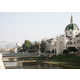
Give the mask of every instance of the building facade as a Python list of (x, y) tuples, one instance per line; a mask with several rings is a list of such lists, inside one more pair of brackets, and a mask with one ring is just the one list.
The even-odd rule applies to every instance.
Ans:
[(53, 53), (54, 54), (58, 55), (62, 55), (64, 50), (71, 47), (76, 47), (74, 48), (80, 49), (80, 31), (77, 25), (78, 24), (73, 23), (73, 18), (71, 15), (70, 24), (67, 25), (65, 29), (65, 33), (62, 35), (58, 36), (55, 38), (46, 40), (46, 44), (47, 48), (46, 46), (46, 51), (49, 51)]

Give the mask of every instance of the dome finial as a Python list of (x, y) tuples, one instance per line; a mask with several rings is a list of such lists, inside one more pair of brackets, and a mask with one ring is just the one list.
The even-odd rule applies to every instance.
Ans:
[(73, 16), (71, 15), (70, 25), (71, 24), (73, 23)]

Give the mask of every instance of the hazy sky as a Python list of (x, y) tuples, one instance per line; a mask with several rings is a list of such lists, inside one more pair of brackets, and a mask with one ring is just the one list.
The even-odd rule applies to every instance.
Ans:
[(65, 30), (66, 25), (70, 23), (70, 18), (71, 14), (74, 16), (73, 17), (74, 23), (76, 23), (79, 27), (80, 25), (80, 13), (63, 13), (62, 11), (62, 13), (58, 12), (57, 13), (51, 12), (52, 13), (48, 12), (42, 12), (36, 13), (38, 12), (33, 12), (19, 13), (21, 12), (17, 13), (16, 12), (14, 13), (7, 13), (3, 12), (5, 13), (0, 13), (0, 41), (20, 41), (29, 40), (33, 41), (37, 40), (41, 40), (42, 38), (53, 37), (57, 35), (65, 33), (64, 32), (64, 28)]

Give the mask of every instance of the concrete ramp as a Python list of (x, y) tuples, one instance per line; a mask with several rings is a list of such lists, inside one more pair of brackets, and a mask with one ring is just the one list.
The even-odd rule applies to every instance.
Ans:
[(5, 66), (3, 62), (3, 57), (1, 52), (0, 55), (0, 69), (5, 69)]

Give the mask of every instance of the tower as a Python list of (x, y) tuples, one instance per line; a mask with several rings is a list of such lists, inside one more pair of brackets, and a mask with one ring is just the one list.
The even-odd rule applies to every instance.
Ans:
[(73, 16), (71, 14), (70, 24), (67, 25), (65, 29), (66, 38), (67, 37), (72, 38), (76, 36), (79, 32), (79, 30), (78, 26), (74, 23), (73, 22)]
[(70, 24), (73, 24), (73, 16), (71, 14)]

